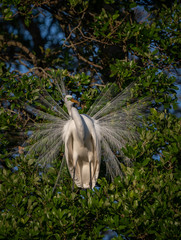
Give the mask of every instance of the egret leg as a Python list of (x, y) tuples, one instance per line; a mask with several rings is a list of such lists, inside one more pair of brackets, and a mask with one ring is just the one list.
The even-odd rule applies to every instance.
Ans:
[(89, 162), (90, 175), (90, 184), (89, 182), (90, 186), (90, 189), (92, 189), (92, 180), (91, 167), (91, 162)]
[(74, 187), (75, 175), (75, 168), (77, 167), (74, 167), (73, 172), (73, 178), (72, 191), (74, 191)]
[(90, 179), (89, 186), (91, 190), (92, 188), (92, 173), (91, 162), (93, 165), (93, 151), (89, 151), (88, 154), (89, 168), (90, 175)]
[(72, 191), (74, 191), (75, 178), (75, 174), (77, 162), (77, 160), (76, 158), (75, 165), (73, 168), (73, 180)]

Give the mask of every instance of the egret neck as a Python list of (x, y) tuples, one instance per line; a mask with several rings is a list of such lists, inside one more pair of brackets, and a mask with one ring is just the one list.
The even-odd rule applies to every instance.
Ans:
[(74, 121), (76, 127), (77, 133), (81, 141), (84, 142), (85, 138), (85, 127), (84, 125), (86, 124), (83, 124), (83, 120), (77, 109), (74, 107), (72, 107), (71, 110), (71, 116)]

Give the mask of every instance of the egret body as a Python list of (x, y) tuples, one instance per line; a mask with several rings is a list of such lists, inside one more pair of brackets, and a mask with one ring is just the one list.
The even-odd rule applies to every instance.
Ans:
[(72, 105), (78, 102), (72, 98), (74, 97), (67, 95), (65, 98), (65, 103), (69, 114), (71, 118), (64, 127), (63, 132), (63, 138), (65, 145), (65, 155), (68, 168), (71, 175), (73, 179), (73, 187), (75, 182), (78, 187), (85, 188), (93, 188), (95, 185), (98, 177), (100, 165), (99, 142), (96, 132), (93, 120), (89, 117), (83, 114), (79, 114), (78, 110)]

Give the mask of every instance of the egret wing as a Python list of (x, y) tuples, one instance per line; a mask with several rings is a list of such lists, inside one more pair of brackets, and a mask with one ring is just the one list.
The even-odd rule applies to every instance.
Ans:
[(95, 121), (92, 119), (91, 119), (93, 123), (93, 127), (94, 126), (91, 132), (92, 139), (93, 151), (93, 157), (94, 159), (92, 163), (92, 167), (93, 169), (91, 178), (92, 180), (92, 187), (94, 187), (97, 181), (99, 175), (101, 160), (101, 151), (100, 140), (99, 136), (96, 131)]
[[(135, 85), (131, 84), (126, 89), (104, 105), (101, 109), (100, 107), (100, 102), (98, 101), (96, 108), (100, 108), (96, 113), (92, 111), (94, 122), (95, 120), (96, 131), (98, 134), (101, 141), (102, 150), (102, 154), (107, 167), (107, 170), (113, 179), (116, 175), (122, 175), (120, 163), (115, 154), (118, 154), (123, 157), (124, 161), (128, 164), (130, 164), (130, 159), (126, 158), (123, 154), (121, 150), (127, 143), (131, 143), (138, 138), (138, 134), (136, 130), (136, 127), (141, 125), (143, 121), (143, 116), (148, 105), (148, 99), (136, 100), (131, 100), (131, 88)], [(100, 100), (104, 102), (104, 95), (102, 100)]]
[[(103, 114), (107, 113), (111, 111), (113, 107), (116, 108), (121, 106), (122, 103), (123, 105), (125, 101), (130, 98), (131, 94), (131, 89), (134, 85), (134, 83), (132, 83), (125, 89), (120, 93), (118, 92), (119, 90), (118, 86), (114, 83), (106, 90), (108, 91), (102, 91), (96, 99), (95, 101), (90, 108), (87, 113), (90, 117), (99, 118), (101, 114)], [(111, 104), (114, 100), (114, 104), (116, 103), (116, 105), (112, 106)], [(119, 100), (116, 100), (117, 99)]]
[[(63, 129), (63, 137), (65, 145), (65, 157), (67, 164), (68, 169), (72, 178), (73, 179), (75, 184), (79, 187), (83, 187), (82, 176), (82, 166), (81, 162), (77, 161), (76, 168), (75, 165), (75, 160), (73, 154), (73, 131), (74, 123), (72, 119), (70, 119), (65, 125)], [(75, 168), (75, 177), (74, 174), (74, 166)]]
[[(25, 151), (27, 151), (27, 155), (37, 155), (37, 163), (43, 167), (52, 162), (57, 156), (63, 146), (63, 129), (66, 124), (69, 120), (69, 116), (54, 100), (48, 93), (44, 91), (44, 96), (40, 95), (39, 101), (40, 105), (37, 107), (33, 107), (26, 104), (26, 110), (34, 115), (39, 118), (46, 121), (46, 122), (39, 123), (35, 124), (31, 134), (27, 142), (27, 147), (25, 147)], [(40, 108), (46, 110), (48, 106), (50, 113), (44, 111), (37, 108)]]

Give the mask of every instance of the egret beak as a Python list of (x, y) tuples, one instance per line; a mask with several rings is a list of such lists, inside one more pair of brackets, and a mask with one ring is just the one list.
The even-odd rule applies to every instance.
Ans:
[(70, 101), (79, 105), (79, 102), (76, 100), (72, 98)]

